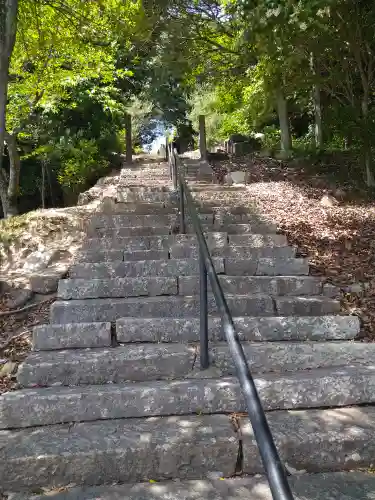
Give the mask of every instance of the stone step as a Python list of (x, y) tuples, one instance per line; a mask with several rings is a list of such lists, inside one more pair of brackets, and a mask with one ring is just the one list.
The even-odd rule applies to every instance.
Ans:
[[(59, 281), (57, 297), (64, 300), (76, 299), (105, 298), (170, 295), (194, 295), (199, 294), (200, 281), (198, 276), (162, 277), (150, 277), (145, 276), (137, 278), (81, 279), (82, 278), (64, 279)], [(260, 276), (256, 277), (242, 276), (218, 276), (225, 294), (257, 294), (305, 296), (319, 296), (323, 291), (323, 284), (319, 278), (309, 277), (272, 277)]]
[[(77, 387), (59, 387), (28, 389), (7, 393), (0, 398), (0, 429), (9, 428), (18, 428), (74, 422), (91, 421), (106, 419), (135, 418), (157, 416), (222, 413), (247, 412), (237, 378), (226, 377), (167, 381), (155, 381), (147, 382), (83, 386)], [(285, 373), (271, 373), (255, 375), (255, 381), (264, 409), (269, 410), (344, 406), (367, 403), (375, 403), (375, 372), (373, 365), (338, 368), (322, 368)]]
[(285, 246), (288, 244), (286, 236), (281, 234), (261, 234), (263, 235), (255, 234), (232, 234), (228, 236), (230, 244), (241, 246), (259, 247), (266, 246), (271, 246), (276, 247), (281, 246)]
[[(267, 224), (262, 222), (246, 223), (228, 223), (219, 221), (212, 224), (207, 224), (203, 223), (202, 227), (204, 231), (210, 231), (210, 230), (227, 232), (229, 234), (248, 234), (246, 233), (255, 234), (271, 234), (277, 232), (277, 226), (273, 224)], [(188, 223), (187, 228), (187, 232), (193, 232), (194, 230)]]
[(75, 348), (84, 348), (107, 347), (111, 346), (111, 325), (108, 321), (107, 323), (76, 323), (61, 325), (52, 324), (36, 326), (33, 330), (33, 350), (49, 350)]
[[(307, 317), (234, 317), (235, 328), (241, 339), (251, 341), (279, 341), (294, 340), (298, 341), (348, 340), (353, 339), (358, 335), (360, 328), (359, 319), (355, 316), (328, 316)], [(138, 342), (199, 342), (199, 333), (200, 329), (198, 317), (176, 318), (134, 318), (130, 317), (117, 320), (116, 325), (116, 336), (119, 343)], [(110, 323), (73, 323), (69, 324), (52, 324), (34, 327), (33, 338), (33, 350), (50, 350), (74, 348), (104, 347), (111, 345), (111, 334)], [(224, 340), (220, 317), (209, 316), (209, 339), (216, 341)]]
[(164, 235), (168, 235), (172, 233), (172, 224), (164, 226), (126, 226), (115, 228), (110, 227), (92, 228), (87, 228), (86, 234), (90, 237), (97, 237), (114, 238), (130, 236), (141, 236)]
[[(360, 323), (358, 317), (354, 316), (328, 316), (290, 317), (234, 317), (233, 320), (238, 334), (241, 340), (254, 341), (298, 341), (353, 340), (360, 332)], [(116, 323), (116, 335), (119, 343), (136, 342), (199, 342), (200, 322), (199, 317), (173, 318), (136, 318), (128, 317), (118, 319)], [(220, 317), (209, 316), (208, 322), (209, 339), (216, 341), (225, 340)]]
[[(111, 227), (113, 226), (93, 228), (88, 227), (87, 231), (87, 235), (91, 237), (95, 237), (99, 236), (113, 238), (128, 236), (139, 236), (172, 234), (174, 232), (179, 232), (179, 223), (177, 219), (176, 222), (170, 222), (169, 224), (157, 226), (125, 226)], [(201, 225), (204, 232), (226, 232), (229, 234), (265, 234), (276, 233), (277, 229), (275, 225), (267, 224), (261, 222), (247, 223), (225, 223), (220, 221), (212, 223), (204, 221)], [(193, 226), (188, 222), (186, 225), (186, 233), (195, 234)]]
[[(145, 381), (191, 377), (230, 376), (235, 375), (235, 368), (226, 343), (217, 343), (210, 345), (211, 368), (209, 372), (201, 372), (196, 358), (197, 350), (193, 345), (175, 344), (129, 344), (110, 349), (106, 348), (32, 352), (20, 367), (18, 373), (18, 381), (22, 387), (64, 385), (69, 386), (91, 384), (121, 383), (128, 381)], [(343, 367), (356, 364), (363, 365), (375, 365), (375, 345), (368, 343), (339, 342), (243, 343), (244, 350), (253, 374), (260, 373), (298, 371), (319, 368)]]
[[(199, 275), (199, 261), (195, 258), (189, 259), (152, 260), (134, 261), (111, 261), (95, 263), (76, 263), (70, 268), (69, 277), (74, 278), (92, 279), (94, 278), (99, 279), (119, 277), (162, 276), (166, 277)], [(301, 276), (308, 275), (309, 268), (307, 259), (288, 258), (273, 258), (261, 257), (257, 259), (222, 258), (214, 257), (213, 260), (218, 275), (224, 273), (231, 276)]]
[[(172, 234), (174, 235), (165, 234), (167, 235), (139, 236), (111, 238), (89, 238), (84, 241), (83, 246), (83, 251), (122, 250), (130, 252), (137, 250), (168, 250), (173, 244), (188, 243), (192, 244), (197, 241), (195, 235)], [(206, 234), (206, 240), (209, 246), (227, 245), (228, 241), (228, 235), (224, 232), (212, 232)], [(271, 238), (276, 235), (270, 235)], [(260, 235), (252, 235), (256, 237)]]
[[(219, 414), (209, 416), (153, 417), (146, 419), (112, 420), (31, 428), (17, 431), (5, 430), (0, 432), (0, 483), (4, 491), (22, 491), (79, 484), (83, 487), (104, 484), (171, 479), (207, 479), (212, 472), (224, 477), (233, 476), (240, 455), (243, 473), (255, 474), (263, 471), (251, 426), (246, 419), (240, 419), (241, 433), (237, 433), (229, 416)], [(268, 421), (283, 462), (293, 469), (315, 473), (319, 471), (336, 471), (371, 468), (375, 451), (375, 408), (369, 407), (299, 411), (277, 411), (268, 413)], [(194, 498), (208, 498), (199, 495)], [(331, 498), (345, 498), (337, 495)]]
[(233, 276), (301, 276), (309, 274), (309, 267), (307, 259), (293, 258), (266, 258), (251, 259), (225, 258), (224, 261), (225, 274)]
[[(158, 260), (128, 261), (126, 262), (118, 261), (98, 263), (86, 263), (76, 264), (71, 267), (69, 274), (70, 278), (97, 279), (131, 277), (144, 277), (149, 276), (172, 277), (188, 275), (195, 275), (199, 274), (199, 261), (196, 259), (172, 259), (170, 260)], [(215, 258), (214, 261), (215, 268), (218, 273), (224, 273), (224, 260), (220, 258)]]
[(138, 278), (124, 278), (102, 279), (68, 279), (60, 280), (59, 283), (57, 296), (63, 300), (91, 298), (128, 297), (171, 295), (178, 295), (178, 280), (174, 277), (140, 277)]
[[(179, 481), (170, 480), (155, 484), (148, 482), (108, 486), (100, 486), (85, 488), (72, 488), (60, 493), (53, 494), (53, 500), (156, 500), (200, 500), (204, 498), (212, 500), (273, 500), (266, 477), (258, 475), (254, 477), (244, 477)], [(331, 473), (306, 474), (287, 477), (295, 500), (369, 500), (375, 498), (375, 477), (373, 473), (355, 472), (335, 472)], [(50, 495), (25, 496), (20, 493), (9, 497), (9, 500), (50, 500)]]
[[(279, 295), (308, 296), (310, 295), (317, 296), (323, 293), (323, 284), (321, 279), (309, 276), (298, 277), (290, 276), (268, 277), (270, 276), (234, 276), (220, 275), (219, 280), (225, 294), (238, 294), (242, 295), (249, 294), (267, 294), (275, 296)], [(182, 276), (178, 278), (178, 295), (192, 295), (199, 294), (200, 290), (200, 280), (198, 276)], [(210, 283), (208, 284), (209, 290), (211, 289)]]
[[(115, 321), (121, 317), (184, 317), (199, 316), (200, 306), (200, 299), (198, 295), (193, 296), (173, 296), (118, 298), (86, 299), (79, 300), (57, 301), (52, 304), (50, 313), (51, 323), (72, 323), (104, 321)], [(272, 297), (268, 295), (239, 295), (227, 295), (226, 299), (232, 316), (287, 316), (291, 315), (302, 316), (317, 316), (327, 314), (333, 314), (339, 312), (340, 308), (339, 302), (325, 297)], [(219, 315), (213, 295), (208, 294), (208, 314)]]
[(126, 214), (133, 213), (139, 215), (172, 215), (177, 213), (177, 208), (170, 205), (166, 205), (163, 203), (119, 203), (113, 202), (107, 205), (106, 207), (105, 203), (101, 205), (100, 210), (101, 212), (109, 214)]
[(169, 254), (168, 250), (158, 249), (160, 250), (150, 250), (152, 249), (141, 250), (125, 251), (121, 249), (103, 250), (98, 250), (93, 249), (89, 250), (82, 250), (75, 255), (75, 262), (91, 262), (93, 263), (98, 262), (117, 261), (121, 260), (128, 261), (153, 260), (165, 260), (169, 258)]
[(165, 215), (156, 214), (144, 215), (134, 214), (106, 215), (98, 214), (90, 218), (89, 226), (93, 229), (102, 228), (114, 229), (131, 226), (149, 226), (162, 227), (170, 225), (176, 222), (177, 218), (177, 214)]
[[(103, 228), (114, 229), (131, 226), (150, 226), (161, 227), (175, 224), (179, 222), (179, 217), (177, 213), (164, 215), (158, 214), (141, 215), (132, 213), (115, 215), (98, 214), (90, 218), (89, 227), (93, 229)], [(263, 225), (268, 223), (252, 213), (234, 213), (215, 212), (211, 211), (208, 213), (198, 213), (200, 221), (208, 225), (221, 226), (227, 224), (258, 224)], [(189, 214), (185, 214), (187, 221), (191, 220)]]
[[(129, 203), (113, 202), (110, 206), (110, 212), (107, 214), (114, 214), (125, 215), (129, 213), (133, 213), (139, 215), (155, 215), (156, 213), (162, 215), (170, 215), (177, 214), (178, 212), (177, 206), (167, 205), (163, 203), (144, 203), (140, 202), (136, 203)], [(220, 206), (199, 204), (199, 211), (202, 213), (216, 213), (239, 214), (246, 214), (250, 211), (248, 207), (240, 206)], [(103, 212), (104, 208), (102, 208)]]
[[(287, 259), (295, 257), (296, 249), (289, 246), (267, 247), (252, 248), (247, 246), (228, 245), (226, 246), (211, 246), (210, 251), (212, 257), (222, 257), (242, 259), (255, 259), (264, 258)], [(199, 249), (198, 245), (189, 245), (185, 243), (179, 243), (171, 246), (170, 253), (171, 258), (198, 258), (199, 254)]]
[(171, 192), (156, 191), (140, 190), (142, 189), (135, 190), (137, 189), (124, 188), (120, 187), (117, 191), (116, 198), (117, 202), (122, 203), (162, 203), (167, 205), (171, 203)]
[[(144, 250), (124, 251), (120, 249), (102, 250), (95, 249), (89, 250), (82, 250), (75, 255), (75, 262), (104, 262), (124, 260), (126, 261), (149, 260), (161, 260), (171, 258), (176, 258), (181, 259), (192, 258), (196, 259), (199, 253), (199, 249), (197, 245), (191, 245), (187, 243), (179, 243), (170, 245), (170, 250)], [(269, 258), (291, 258), (295, 256), (295, 248), (286, 246), (270, 247), (265, 246), (256, 248), (245, 246), (230, 245), (223, 246), (223, 242), (219, 241), (217, 247), (215, 243), (208, 245), (212, 257), (223, 257), (248, 259)]]

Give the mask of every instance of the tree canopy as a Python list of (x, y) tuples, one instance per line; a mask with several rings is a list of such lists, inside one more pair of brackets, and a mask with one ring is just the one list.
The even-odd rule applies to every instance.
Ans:
[(219, 144), (234, 132), (249, 135), (262, 132), (265, 149), (314, 154), (331, 149), (351, 150), (358, 158), (357, 176), (369, 185), (373, 185), (375, 43), (374, 36), (375, 6), (368, 0), (134, 0), (1, 0), (0, 9), (0, 190), (3, 214), (7, 216), (28, 208), (27, 197), (34, 198), (38, 192), (42, 206), (62, 203), (90, 185), (110, 167), (114, 153), (120, 153), (124, 146), (124, 117), (127, 112), (133, 116), (133, 148), (152, 142), (163, 127), (171, 127), (190, 144), (195, 140), (194, 132), (199, 114), (206, 114), (209, 145)]

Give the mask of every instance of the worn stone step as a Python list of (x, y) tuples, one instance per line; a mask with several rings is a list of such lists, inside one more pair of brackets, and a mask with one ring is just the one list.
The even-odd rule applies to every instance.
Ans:
[(159, 346), (148, 344), (140, 344), (124, 347), (119, 347), (108, 349), (87, 349), (77, 350), (32, 352), (21, 366), (18, 372), (18, 381), (23, 387), (62, 385), (103, 384), (111, 382), (118, 383), (126, 381), (137, 381), (154, 380), (168, 378), (182, 378), (191, 372), (195, 357), (195, 349), (191, 346), (179, 344), (174, 344), (170, 347), (165, 344)]
[[(56, 301), (51, 307), (51, 323), (70, 323), (90, 321), (114, 321), (122, 317), (182, 317), (199, 316), (200, 302), (199, 296), (173, 296), (161, 297), (127, 298), (70, 300), (66, 301)], [(261, 295), (251, 295), (239, 296), (227, 296), (228, 306), (234, 316), (274, 316), (274, 304), (271, 296)], [(215, 298), (210, 294), (208, 298), (208, 313), (218, 315)]]
[[(137, 250), (161, 250), (165, 249), (168, 250), (172, 244), (190, 243), (192, 244), (197, 241), (195, 235), (190, 235), (174, 234), (172, 235), (166, 234), (164, 235), (140, 236), (109, 238), (90, 238), (86, 239), (83, 245), (83, 250), (97, 251), (98, 250), (123, 250), (129, 252)], [(210, 233), (206, 233), (206, 239), (209, 246), (227, 245), (228, 239), (228, 233), (212, 232)]]
[(204, 477), (212, 470), (221, 470), (224, 476), (232, 474), (238, 450), (238, 439), (227, 416), (215, 415), (208, 417), (176, 417), (109, 421), (53, 426), (16, 431), (1, 431), (0, 436), (0, 484), (5, 491), (50, 486), (61, 486), (73, 483), (82, 485), (105, 484), (121, 481), (136, 481), (172, 477), (181, 478)]
[(177, 208), (170, 205), (167, 206), (163, 203), (144, 203), (140, 202), (136, 203), (119, 203), (114, 201), (109, 203), (107, 207), (105, 201), (101, 203), (100, 211), (107, 214), (126, 214), (133, 213), (139, 215), (153, 215), (157, 214), (164, 215), (172, 215), (177, 213)]
[[(178, 206), (166, 205), (163, 203), (144, 203), (140, 202), (136, 203), (130, 203), (112, 202), (110, 208), (110, 212), (107, 214), (124, 214), (133, 213), (139, 215), (152, 215), (156, 214), (165, 215), (172, 215), (178, 213)], [(204, 213), (213, 213), (242, 214), (246, 214), (249, 212), (249, 208), (244, 206), (218, 206), (201, 203), (203, 204), (199, 204), (199, 212)]]
[(144, 277), (132, 278), (92, 279), (65, 279), (59, 281), (57, 297), (66, 300), (74, 299), (95, 298), (118, 297), (154, 296), (165, 295), (178, 295), (178, 289), (177, 278), (173, 277)]
[[(203, 499), (218, 500), (273, 500), (266, 477), (258, 475), (245, 477), (178, 481), (170, 480), (155, 484), (148, 482), (108, 486), (100, 486), (85, 488), (72, 488), (52, 495), (54, 500), (171, 500), (199, 500)], [(355, 472), (334, 472), (332, 473), (308, 474), (289, 476), (288, 481), (291, 487), (295, 500), (369, 500), (375, 498), (375, 477), (373, 473)], [(51, 498), (49, 494), (33, 496), (20, 494), (9, 496), (9, 500), (47, 500)]]
[[(375, 412), (375, 407), (354, 407), (350, 408), (335, 408), (324, 410), (286, 411), (274, 412), (267, 417), (282, 459), (292, 468), (309, 472), (317, 472), (362, 469), (368, 469), (374, 463), (375, 442), (374, 438)], [(244, 460), (243, 473), (261, 473), (262, 469), (257, 454), (257, 449), (252, 428), (248, 420), (241, 418), (240, 426), (243, 439)]]
[[(88, 228), (87, 235), (91, 237), (95, 237), (102, 236), (114, 238), (127, 236), (158, 235), (169, 234), (179, 231), (179, 220), (164, 225), (156, 226), (128, 226)], [(205, 232), (226, 232), (229, 234), (244, 234), (248, 233), (257, 234), (265, 234), (276, 233), (277, 229), (275, 225), (255, 222), (250, 224), (244, 223), (238, 223), (234, 224), (228, 223), (212, 223), (202, 222), (202, 230)], [(193, 227), (188, 221), (186, 225), (186, 232), (192, 234), (196, 233)]]
[(159, 249), (153, 250), (150, 249), (142, 250), (125, 251), (121, 249), (103, 250), (97, 250), (93, 249), (91, 250), (81, 250), (75, 257), (75, 262), (91, 262), (93, 263), (98, 262), (117, 261), (121, 260), (128, 261), (153, 260), (163, 260), (169, 258), (169, 254), (168, 250)]
[[(24, 387), (64, 385), (69, 386), (91, 384), (121, 383), (127, 381), (143, 381), (189, 377), (230, 376), (236, 373), (233, 361), (226, 343), (218, 343), (210, 345), (211, 372), (200, 372), (199, 364), (195, 362), (196, 348), (190, 345), (173, 343), (175, 344), (130, 344), (110, 349), (96, 349), (32, 352), (18, 370), (18, 382)], [(283, 372), (332, 367), (342, 367), (353, 364), (375, 365), (375, 345), (370, 344), (343, 342), (329, 343), (325, 342), (273, 343), (244, 343), (243, 348), (253, 373)]]
[[(135, 298), (87, 299), (80, 300), (57, 301), (51, 306), (51, 323), (71, 323), (93, 321), (114, 321), (122, 317), (185, 317), (198, 316), (200, 309), (200, 299), (198, 295), (192, 296), (167, 296)], [(318, 316), (324, 314), (332, 314), (339, 311), (339, 302), (325, 297), (272, 297), (268, 295), (228, 295), (226, 297), (229, 308), (233, 316), (268, 316), (287, 315), (288, 311), (292, 311), (294, 315), (309, 316)], [(213, 295), (208, 294), (208, 314), (219, 315)]]
[(103, 228), (114, 229), (131, 226), (148, 226), (163, 227), (175, 223), (176, 219), (176, 214), (166, 215), (155, 214), (145, 215), (132, 214), (110, 215), (98, 214), (90, 218), (89, 227), (92, 229)]
[[(130, 226), (165, 226), (178, 223), (179, 219), (178, 213), (162, 215), (158, 214), (138, 215), (140, 214), (130, 213), (118, 215), (108, 214), (98, 214), (90, 218), (89, 227), (92, 230), (100, 228), (117, 229)], [(262, 225), (270, 223), (251, 213), (225, 213), (217, 211), (211, 211), (207, 213), (202, 212), (198, 212), (198, 216), (205, 225), (221, 226), (227, 224), (231, 225), (240, 224), (245, 224)], [(191, 219), (187, 212), (185, 215), (187, 223)]]
[[(350, 340), (355, 338), (360, 332), (360, 323), (357, 316), (328, 316), (290, 317), (234, 317), (233, 320), (238, 334), (241, 340), (256, 341), (301, 341)], [(129, 317), (118, 319), (116, 323), (116, 332), (117, 340), (122, 343), (135, 342), (198, 342), (200, 334), (200, 322), (199, 317), (171, 318), (136, 318)], [(219, 317), (209, 316), (208, 321), (209, 340), (225, 340), (221, 325), (221, 321)]]
[[(247, 412), (237, 377), (227, 377), (166, 381), (168, 380), (147, 382), (83, 386), (77, 387), (59, 387), (28, 389), (7, 393), (0, 398), (0, 429), (9, 428), (18, 428), (74, 422), (91, 421), (105, 419), (132, 418), (156, 416), (243, 412)], [(342, 406), (375, 402), (375, 371), (373, 366), (366, 366), (314, 369), (295, 372), (256, 374), (255, 381), (264, 409), (268, 410)]]
[[(216, 223), (211, 224), (203, 223), (202, 226), (203, 231), (217, 231), (226, 232), (229, 234), (244, 234), (248, 233), (257, 234), (263, 234), (276, 233), (277, 229), (276, 225), (271, 224), (267, 224), (260, 222), (254, 222), (249, 224), (245, 223), (227, 223), (219, 221)], [(188, 233), (194, 233), (195, 231), (191, 224), (188, 223), (186, 229)]]
[[(157, 276), (173, 276), (194, 275), (199, 274), (199, 262), (197, 258), (193, 259), (146, 260), (142, 261), (112, 261), (88, 263), (84, 262), (74, 264), (69, 271), (69, 277), (76, 278), (95, 278), (99, 279), (103, 278), (122, 277)], [(248, 259), (234, 258), (226, 258), (214, 257), (214, 262), (217, 273), (224, 273), (231, 276), (299, 276), (308, 275), (309, 268), (307, 259), (289, 258), (272, 258), (264, 257)]]
[(273, 258), (263, 257), (256, 259), (245, 259), (225, 257), (224, 262), (225, 274), (235, 276), (250, 276), (254, 275), (261, 276), (300, 276), (309, 274), (309, 265), (307, 259), (297, 258)]
[[(115, 278), (87, 279), (77, 278), (60, 280), (58, 288), (58, 297), (63, 300), (91, 298), (128, 297), (170, 295), (194, 295), (199, 294), (200, 280), (198, 276), (162, 277), (150, 277), (144, 276), (137, 278)], [(243, 276), (219, 276), (224, 293), (235, 295), (258, 294), (302, 296), (317, 296), (323, 292), (323, 282), (319, 278), (309, 277), (269, 277), (261, 276), (255, 277)], [(281, 314), (291, 304), (288, 298), (282, 305), (280, 310)], [(292, 302), (296, 308), (294, 301)]]
[[(348, 340), (353, 339), (358, 335), (360, 328), (359, 319), (355, 316), (328, 316), (306, 317), (234, 317), (236, 330), (241, 339), (252, 341), (279, 341), (294, 340), (298, 341)], [(130, 317), (117, 320), (116, 325), (116, 336), (119, 343), (138, 342), (199, 342), (200, 323), (198, 317), (176, 318), (134, 318)], [(111, 336), (110, 323), (74, 323), (57, 325), (44, 325), (35, 327), (33, 333), (33, 350), (48, 350), (74, 348), (103, 347), (111, 345)], [(216, 341), (225, 340), (221, 327), (221, 321), (219, 317), (209, 316), (209, 338)]]
[[(244, 472), (250, 474), (261, 473), (263, 470), (251, 427), (247, 419), (240, 419), (241, 434), (236, 433), (230, 417), (223, 415), (153, 417), (146, 419), (112, 420), (31, 428), (17, 431), (5, 430), (0, 432), (0, 483), (4, 491), (18, 491), (48, 487), (61, 487), (73, 484), (85, 486), (123, 482), (158, 481), (172, 478), (185, 479), (207, 479), (211, 472), (227, 478), (233, 474), (238, 463), (239, 439), (241, 435)], [(352, 470), (356, 468), (368, 469), (372, 466), (375, 453), (375, 407), (354, 407), (300, 411), (275, 411), (268, 414), (268, 421), (283, 462), (291, 468), (308, 472)]]
[[(317, 296), (323, 293), (323, 284), (321, 279), (309, 276), (298, 277), (290, 276), (268, 277), (270, 276), (232, 276), (222, 275), (218, 277), (225, 294), (258, 294), (304, 296), (312, 295)], [(190, 295), (199, 294), (200, 281), (198, 276), (182, 276), (178, 278), (178, 293), (181, 295)], [(209, 283), (209, 290), (211, 288)]]
[[(263, 247), (253, 248), (246, 246), (229, 245), (223, 246), (215, 246), (211, 245), (210, 250), (211, 256), (216, 257), (222, 257), (240, 259), (252, 259), (267, 258), (284, 259), (293, 258), (296, 252), (295, 248), (289, 246), (269, 247)], [(199, 249), (198, 245), (193, 245), (182, 243), (171, 245), (170, 252), (171, 258), (198, 258), (199, 254)]]
[(137, 202), (146, 203), (158, 203), (171, 204), (171, 196), (170, 192), (141, 190), (140, 189), (136, 190), (125, 189), (120, 187), (117, 191), (116, 200), (120, 203), (139, 203)]
[[(86, 263), (76, 264), (71, 267), (69, 274), (70, 278), (97, 279), (110, 278), (133, 277), (158, 276), (163, 277), (173, 277), (187, 275), (194, 275), (199, 274), (199, 263), (197, 259), (173, 259), (169, 260), (156, 260), (130, 261), (124, 262), (120, 261), (97, 263)], [(214, 261), (215, 268), (218, 273), (224, 273), (224, 260), (220, 258), (215, 258)]]
[(75, 348), (84, 348), (107, 347), (111, 346), (111, 325), (108, 321), (107, 323), (89, 323), (53, 324), (36, 326), (33, 330), (33, 350), (49, 350)]
[(116, 228), (108, 227), (92, 228), (88, 228), (87, 233), (88, 237), (99, 237), (114, 238), (130, 236), (142, 236), (163, 235), (167, 235), (172, 233), (173, 223), (168, 225), (158, 226), (124, 226)]
[(230, 244), (241, 246), (245, 245), (251, 247), (274, 246), (285, 246), (288, 244), (286, 236), (281, 234), (232, 234), (228, 236)]

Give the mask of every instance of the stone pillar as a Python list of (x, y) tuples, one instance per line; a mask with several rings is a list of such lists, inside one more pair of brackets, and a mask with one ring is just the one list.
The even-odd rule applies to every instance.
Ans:
[(126, 139), (126, 163), (131, 165), (132, 161), (132, 138), (131, 115), (126, 113), (125, 117), (125, 121)]
[(199, 115), (199, 147), (202, 161), (203, 160), (207, 160), (207, 151), (206, 138), (205, 117), (204, 115)]

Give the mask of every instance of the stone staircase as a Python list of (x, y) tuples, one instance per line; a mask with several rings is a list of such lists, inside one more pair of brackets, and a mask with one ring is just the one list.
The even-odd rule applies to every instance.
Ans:
[[(33, 350), (17, 373), (21, 389), (0, 397), (0, 489), (12, 499), (103, 500), (171, 500), (226, 499), (271, 500), (262, 468), (231, 358), (220, 327), (220, 321), (212, 294), (208, 297), (211, 368), (201, 372), (199, 365), (199, 274), (196, 239), (189, 223), (187, 235), (178, 234), (177, 202), (170, 190), (167, 165), (158, 163), (123, 169), (118, 183), (116, 200), (103, 199), (100, 212), (91, 217), (87, 238), (67, 279), (59, 281), (58, 300), (51, 307), (51, 324), (34, 328)], [(375, 355), (375, 344), (353, 342), (359, 331), (358, 318), (340, 315), (335, 288), (310, 275), (307, 260), (295, 258), (295, 251), (271, 225), (235, 201), (242, 188), (226, 188), (196, 180), (198, 162), (190, 161), (188, 172), (214, 262), (261, 397), (274, 438), (287, 469), (296, 499), (375, 499), (375, 476), (361, 471), (373, 468), (375, 457)], [(230, 207), (221, 203), (234, 195)]]

